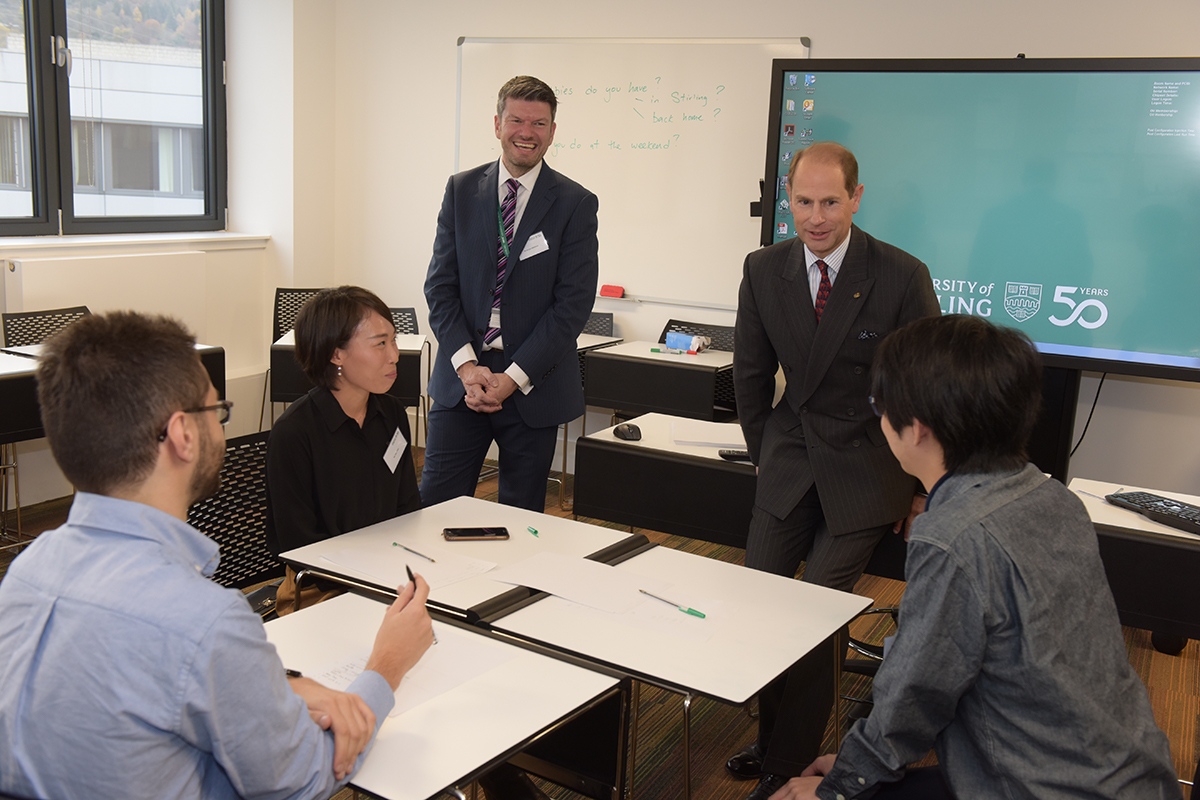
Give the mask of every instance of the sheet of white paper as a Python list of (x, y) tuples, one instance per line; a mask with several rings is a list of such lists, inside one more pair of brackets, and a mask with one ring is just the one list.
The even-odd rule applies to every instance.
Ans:
[(488, 576), (494, 580), (537, 589), (589, 607), (613, 613), (622, 613), (630, 610), (645, 597), (637, 589), (653, 591), (666, 585), (661, 582), (641, 577), (616, 569), (611, 566), (582, 558), (544, 552), (498, 570)]
[(495, 567), (495, 563), (468, 557), (439, 548), (426, 546), (419, 548), (419, 552), (432, 558), (432, 562), (396, 545), (388, 544), (369, 550), (362, 548), (351, 548), (334, 551), (320, 558), (337, 566), (349, 568), (372, 577), (381, 585), (392, 587), (407, 584), (406, 566), (410, 566), (414, 572), (424, 577), (432, 589), (440, 588), (487, 572)]
[[(405, 675), (395, 693), (396, 703), (389, 715), (394, 717), (420, 705), (509, 661), (515, 655), (508, 649), (480, 646), (488, 640), (473, 636), (450, 636), (442, 635), (438, 644), (430, 647), (420, 661)], [(307, 676), (330, 688), (344, 691), (365, 668), (369, 655), (368, 648), (352, 656), (332, 663), (329, 667)]]
[(720, 423), (702, 420), (675, 418), (671, 423), (673, 442), (680, 445), (705, 446), (733, 449), (745, 449), (746, 445), (742, 429), (738, 423)]

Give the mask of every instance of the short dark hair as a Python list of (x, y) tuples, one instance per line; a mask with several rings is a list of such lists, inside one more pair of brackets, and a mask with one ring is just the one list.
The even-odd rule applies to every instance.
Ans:
[(1027, 461), (1026, 446), (1041, 409), (1042, 371), (1040, 357), (1028, 336), (1014, 329), (996, 326), (977, 316), (950, 315), (920, 319), (886, 336), (875, 353), (871, 384), (877, 410), (887, 415), (889, 424), (898, 432), (911, 425), (915, 418), (930, 428), (943, 449), (946, 470), (951, 473), (986, 472), (1021, 468)]
[(195, 349), (195, 338), (175, 319), (126, 311), (89, 315), (68, 326), (48, 341), (36, 372), (43, 427), (55, 459), (66, 478), (79, 490), (104, 495), (141, 482), (153, 471), (158, 457), (159, 435), (174, 412), (203, 405), (211, 383)]
[(295, 356), (305, 374), (314, 385), (331, 390), (336, 387), (337, 369), (331, 362), (335, 350), (346, 346), (363, 320), (373, 311), (394, 325), (390, 310), (376, 294), (355, 285), (324, 289), (307, 301), (298, 313), (295, 323)]
[(502, 120), (504, 113), (506, 102), (509, 98), (528, 101), (543, 102), (549, 104), (551, 112), (551, 123), (555, 119), (557, 107), (557, 99), (552, 88), (538, 78), (530, 76), (515, 76), (505, 83), (499, 90), (497, 104), (497, 114)]
[(859, 182), (858, 177), (858, 163), (855, 156), (850, 150), (839, 143), (831, 141), (815, 142), (807, 148), (796, 151), (788, 170), (787, 179), (787, 185), (790, 189), (795, 171), (802, 160), (806, 159), (839, 166), (843, 172), (844, 182), (848, 195), (853, 196)]

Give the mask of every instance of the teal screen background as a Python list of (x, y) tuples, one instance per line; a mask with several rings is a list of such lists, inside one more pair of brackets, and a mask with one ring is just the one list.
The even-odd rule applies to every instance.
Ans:
[(1200, 369), (1200, 314), (1195, 310), (1200, 274), (1200, 72), (1046, 72), (1030, 73), (864, 72), (803, 70), (784, 72), (782, 96), (776, 95), (780, 124), (773, 133), (779, 145), (773, 207), (775, 242), (795, 236), (782, 182), (792, 153), (815, 141), (839, 140), (856, 154), (865, 191), (855, 223), (864, 230), (915, 255), (930, 267), (943, 313), (970, 313), (1025, 331), (1045, 353)]

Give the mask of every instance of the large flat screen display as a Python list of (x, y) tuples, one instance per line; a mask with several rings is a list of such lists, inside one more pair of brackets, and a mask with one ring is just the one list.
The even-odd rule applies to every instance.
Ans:
[(784, 183), (791, 158), (814, 141), (836, 140), (855, 152), (865, 193), (855, 223), (864, 230), (917, 256), (930, 267), (943, 313), (971, 313), (1024, 331), (1036, 342), (1048, 365), (1200, 382), (1200, 59), (826, 60), (774, 60), (763, 209), (763, 245), (795, 236)]

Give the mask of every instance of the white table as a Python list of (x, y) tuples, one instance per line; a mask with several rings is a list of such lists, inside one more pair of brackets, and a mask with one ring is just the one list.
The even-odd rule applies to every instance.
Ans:
[[(617, 689), (618, 679), (485, 637), (481, 633), (437, 622), (433, 624), (439, 641), (424, 658), (438, 657), (437, 648), (451, 649), (458, 640), (485, 651), (483, 657), (500, 665), (384, 722), (363, 767), (353, 778), (353, 785), (390, 800), (425, 800), (452, 786), (461, 785), (525, 747), (532, 739)], [(330, 653), (355, 652), (371, 646), (384, 610), (383, 604), (349, 593), (266, 624), (267, 637), (276, 647), (285, 666), (311, 675), (328, 666)]]
[(1200, 496), (1172, 492), (1080, 478), (1074, 478), (1068, 487), (1082, 499), (1095, 525), (1114, 529), (1145, 532), (1200, 543), (1200, 536), (1155, 521), (1137, 512), (1108, 503), (1103, 497), (1111, 493), (1144, 491), (1195, 505), (1200, 505)]
[(619, 344), (623, 341), (622, 337), (614, 336), (603, 336), (594, 334), (582, 333), (577, 336), (577, 352), (581, 354), (600, 348), (608, 347)]
[[(871, 604), (869, 599), (661, 547), (652, 547), (617, 564), (617, 569), (671, 584), (669, 598), (705, 598), (707, 602), (685, 600), (708, 615), (703, 621), (679, 614), (679, 624), (703, 623), (702, 639), (694, 631), (647, 630), (553, 596), (544, 596), (509, 613), (489, 614), (491, 628), (594, 663), (608, 665), (633, 677), (684, 694), (684, 755), (690, 765), (690, 707), (693, 695), (702, 694), (740, 705)], [(632, 535), (471, 498), (458, 499), (283, 554), (282, 559), (328, 571), (332, 565), (321, 562), (321, 555), (351, 546), (378, 553), (396, 541), (420, 551), (423, 546), (448, 547), (504, 566), (546, 550), (581, 557), (605, 546), (630, 539)], [(471, 608), (512, 588), (480, 576), (434, 591), (430, 600), (457, 609)], [(446, 526), (507, 526), (511, 537), (509, 541), (443, 544), (439, 533)], [(685, 796), (690, 790), (689, 770), (685, 772)], [(527, 525), (538, 529), (538, 538), (527, 532)]]
[[(631, 627), (618, 618), (551, 596), (524, 607), (493, 622), (494, 628), (597, 661), (613, 664), (636, 678), (685, 694), (701, 694), (732, 704), (741, 704), (866, 608), (870, 599), (661, 546), (654, 547), (616, 565), (616, 570), (671, 584), (664, 596), (702, 610), (707, 617), (700, 621), (679, 613), (681, 633)], [(707, 629), (708, 639), (694, 638), (682, 632), (682, 625)]]
[[(293, 564), (391, 589), (408, 581), (402, 571), (388, 576), (381, 583), (380, 577), (353, 569), (340, 568), (322, 558), (347, 547), (367, 552), (394, 552), (393, 541), (427, 554), (431, 548), (444, 549), (504, 566), (518, 562), (541, 552), (583, 557), (625, 540), (645, 541), (626, 532), (589, 525), (469, 497), (461, 497), (336, 537), (282, 553), (280, 558)], [(513, 586), (491, 580), (486, 574), (433, 590), (430, 596), (431, 604), (453, 613), (461, 613), (512, 590)], [(507, 526), (511, 539), (495, 542), (445, 542), (440, 534), (445, 527), (488, 527)], [(415, 571), (421, 572), (421, 558), (414, 556), (410, 563)], [(539, 532), (536, 537), (527, 531), (532, 526)]]

